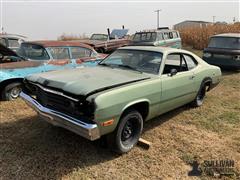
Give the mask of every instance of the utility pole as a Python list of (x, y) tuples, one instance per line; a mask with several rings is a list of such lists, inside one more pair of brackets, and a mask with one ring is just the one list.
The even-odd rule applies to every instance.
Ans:
[(159, 17), (160, 11), (163, 11), (160, 9), (153, 11), (157, 13), (157, 30), (159, 27)]
[(213, 23), (214, 25), (215, 21), (216, 16), (212, 16), (213, 18)]

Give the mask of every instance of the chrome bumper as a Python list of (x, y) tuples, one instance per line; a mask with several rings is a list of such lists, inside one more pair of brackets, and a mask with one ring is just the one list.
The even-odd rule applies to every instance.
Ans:
[(89, 124), (84, 122), (79, 119), (74, 118), (65, 114), (53, 110), (45, 107), (40, 104), (34, 99), (30, 96), (22, 92), (21, 92), (20, 96), (21, 96), (23, 100), (39, 114), (39, 116), (48, 122), (56, 126), (59, 126), (69, 130), (87, 139), (91, 140), (95, 140), (101, 137), (100, 136), (99, 130), (97, 124)]

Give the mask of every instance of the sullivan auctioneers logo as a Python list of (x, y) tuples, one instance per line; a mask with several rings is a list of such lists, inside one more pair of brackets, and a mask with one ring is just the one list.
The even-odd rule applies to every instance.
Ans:
[(234, 160), (230, 160), (226, 159), (228, 160), (205, 160), (203, 163), (199, 163), (195, 160), (194, 160), (189, 164), (192, 166), (192, 170), (187, 174), (190, 176), (198, 176), (202, 175), (213, 176), (218, 176), (216, 177), (223, 176), (236, 176), (240, 178), (236, 171), (235, 172)]

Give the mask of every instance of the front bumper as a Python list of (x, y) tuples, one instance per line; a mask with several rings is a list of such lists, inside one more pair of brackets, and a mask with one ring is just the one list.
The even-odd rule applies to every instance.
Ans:
[(57, 111), (47, 108), (43, 106), (35, 100), (35, 99), (28, 95), (23, 92), (21, 92), (20, 96), (22, 97), (24, 101), (38, 113), (41, 118), (52, 124), (56, 126), (59, 126), (69, 130), (87, 139), (91, 140), (95, 140), (99, 138), (100, 138), (100, 133), (97, 124), (90, 124), (86, 123), (79, 119), (77, 119)]

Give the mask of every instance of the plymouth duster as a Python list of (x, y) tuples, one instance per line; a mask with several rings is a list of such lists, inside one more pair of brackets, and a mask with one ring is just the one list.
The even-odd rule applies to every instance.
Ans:
[(195, 107), (202, 106), (206, 92), (213, 88), (220, 82), (221, 74), (220, 68), (207, 63), (193, 53), (183, 50), (171, 48), (145, 46), (130, 46), (120, 48), (99, 63), (96, 67), (79, 69), (63, 70), (56, 72), (50, 72), (28, 76), (24, 82), (24, 86), (21, 96), (30, 106), (38, 112), (39, 116), (54, 125), (62, 127), (74, 132), (90, 140), (96, 140), (103, 136), (106, 137), (111, 148), (118, 153), (125, 153), (132, 149), (138, 141), (142, 131), (144, 122), (171, 110), (189, 103)]

